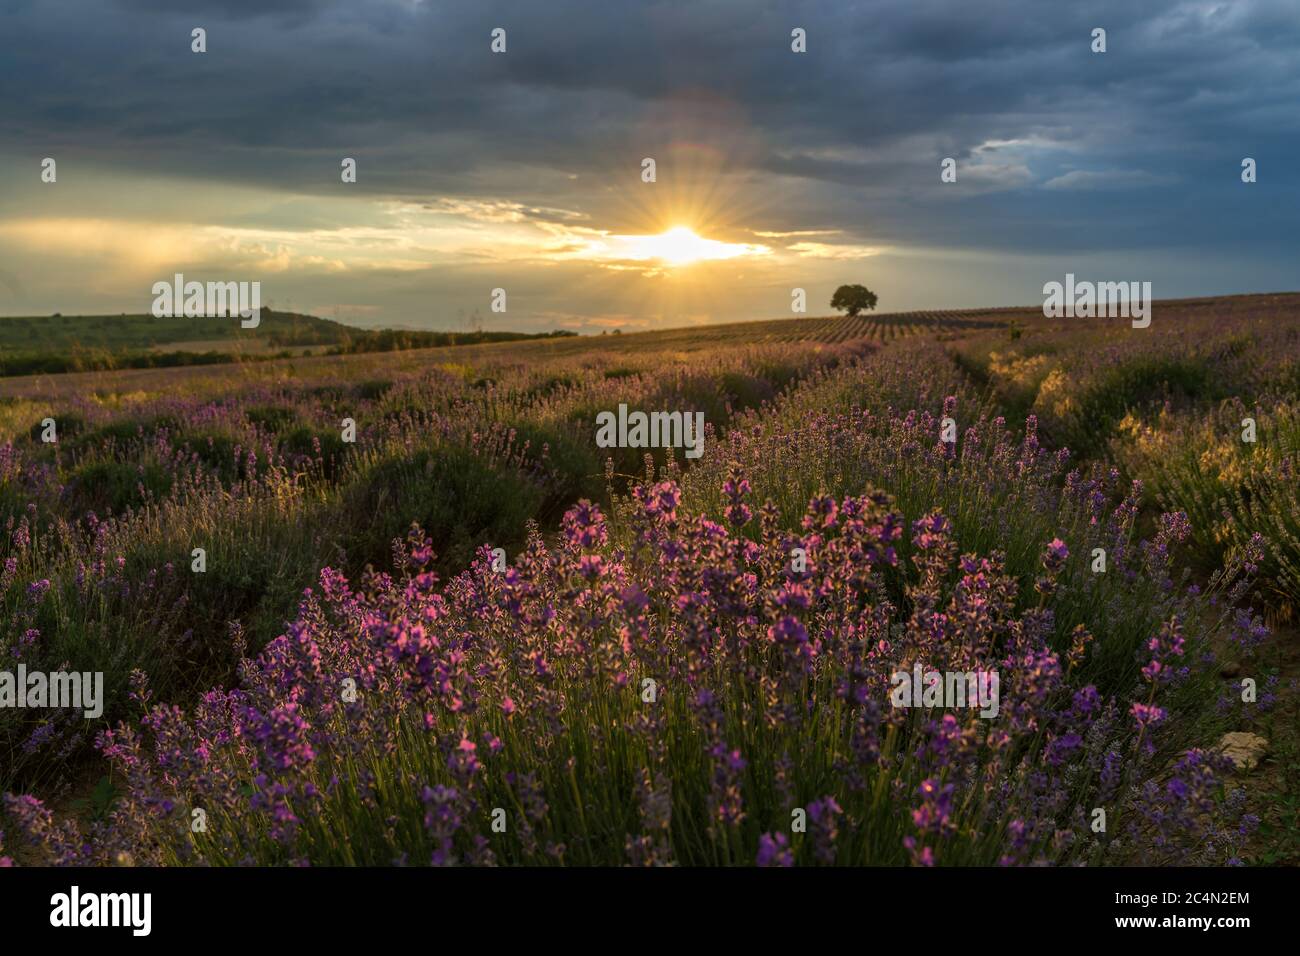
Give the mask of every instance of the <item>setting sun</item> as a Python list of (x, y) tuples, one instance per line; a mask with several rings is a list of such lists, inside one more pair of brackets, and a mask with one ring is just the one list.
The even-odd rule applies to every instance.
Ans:
[(620, 258), (635, 260), (660, 260), (669, 266), (682, 266), (705, 260), (723, 260), (745, 255), (760, 254), (767, 251), (766, 247), (739, 243), (728, 243), (699, 236), (691, 228), (678, 225), (660, 234), (639, 236), (635, 235), (611, 236), (610, 241)]

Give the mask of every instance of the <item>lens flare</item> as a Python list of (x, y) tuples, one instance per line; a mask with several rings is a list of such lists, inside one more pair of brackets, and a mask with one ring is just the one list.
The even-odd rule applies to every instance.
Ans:
[(767, 251), (766, 247), (740, 243), (728, 243), (699, 236), (690, 227), (677, 225), (658, 235), (616, 235), (608, 237), (607, 243), (610, 254), (618, 258), (637, 261), (658, 260), (669, 266), (683, 266), (702, 261), (732, 259), (740, 256), (761, 254)]

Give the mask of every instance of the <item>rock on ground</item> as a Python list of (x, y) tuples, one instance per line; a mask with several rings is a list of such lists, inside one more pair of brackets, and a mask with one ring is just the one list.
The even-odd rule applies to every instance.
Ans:
[(1224, 735), (1220, 741), (1217, 749), (1232, 760), (1237, 771), (1248, 772), (1256, 767), (1268, 749), (1268, 740), (1256, 734), (1247, 732), (1229, 732)]

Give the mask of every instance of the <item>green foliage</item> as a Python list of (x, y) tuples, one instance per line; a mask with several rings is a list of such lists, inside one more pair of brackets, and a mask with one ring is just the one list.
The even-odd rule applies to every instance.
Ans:
[(494, 547), (516, 547), (522, 542), (525, 522), (536, 515), (542, 500), (538, 490), (520, 477), (493, 468), (468, 449), (446, 446), (386, 457), (364, 471), (344, 491), (348, 512), (358, 517), (349, 555), (351, 565), (365, 564), (384, 565), (388, 560), (393, 539), (401, 537), (414, 521), (424, 528), (433, 540), (443, 572), (468, 564), (477, 548), (487, 543)]
[(119, 796), (119, 791), (110, 777), (104, 776), (99, 779), (94, 788), (88, 796), (74, 799), (70, 804), (72, 811), (80, 817), (97, 823), (107, 821), (114, 804)]
[(251, 422), (272, 433), (279, 433), (298, 421), (298, 415), (295, 409), (282, 406), (268, 405), (258, 405), (245, 410), (245, 417)]
[(79, 466), (72, 471), (67, 489), (69, 511), (76, 515), (90, 510), (102, 515), (108, 512), (119, 514), (127, 510), (164, 497), (170, 492), (172, 482), (170, 474), (156, 462), (136, 464), (119, 461), (93, 461)]

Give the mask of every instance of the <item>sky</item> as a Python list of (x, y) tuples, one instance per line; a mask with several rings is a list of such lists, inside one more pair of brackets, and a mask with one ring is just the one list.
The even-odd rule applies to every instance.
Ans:
[[(1300, 289), (1300, 5), (1293, 0), (1219, 2), (991, 0), (593, 2), (460, 0), (5, 0), (0, 7), (0, 315), (148, 312), (158, 280), (260, 281), (263, 304), (363, 325), (443, 329), (625, 331), (792, 315), (792, 289), (806, 290), (808, 315), (826, 314), (836, 286), (860, 282), (878, 293), (881, 312), (1039, 304), (1049, 280), (1150, 281), (1155, 298)], [(193, 28), (206, 30), (206, 53), (191, 52)], [(1256, 160), (1257, 182), (1241, 182), (1245, 157)], [(342, 182), (343, 159), (356, 160), (356, 183)], [(55, 159), (57, 181), (42, 182), (43, 159)], [(1106, 52), (1093, 52), (1093, 29), (1105, 29)], [(956, 182), (941, 181), (944, 159), (955, 160)], [(806, 32), (806, 53), (792, 50), (794, 29)], [(505, 53), (491, 50), (496, 28), (505, 30)], [(504, 312), (493, 312), (493, 289), (505, 289)], [(655, 181), (643, 181), (644, 159), (655, 159)]]

